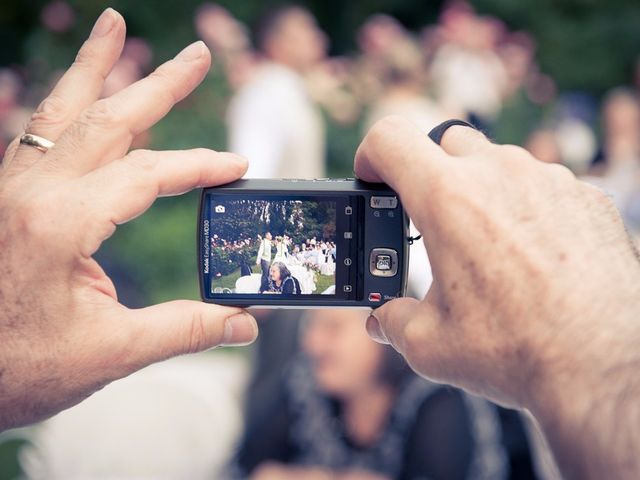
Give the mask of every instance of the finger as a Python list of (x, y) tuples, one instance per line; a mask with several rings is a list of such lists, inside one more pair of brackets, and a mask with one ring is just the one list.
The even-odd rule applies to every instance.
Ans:
[(49, 153), (53, 154), (50, 161), (57, 165), (64, 164), (64, 171), (73, 176), (82, 175), (113, 159), (121, 157), (128, 149), (134, 137), (145, 131), (166, 115), (171, 108), (189, 94), (202, 81), (208, 70), (211, 60), (210, 54), (203, 42), (199, 41), (187, 47), (173, 59), (163, 64), (147, 77), (122, 90), (111, 97), (100, 100), (85, 110), (62, 135), (56, 145)]
[[(165, 151), (157, 152), (145, 150), (133, 151), (121, 160), (115, 161), (93, 172), (80, 180), (82, 194), (92, 198), (92, 218), (102, 217), (110, 224), (116, 225), (124, 223), (138, 216), (148, 209), (158, 196), (178, 195), (195, 188), (225, 184), (240, 178), (246, 171), (248, 163), (243, 157), (230, 153), (213, 151), (205, 149), (194, 149), (183, 151)], [(98, 236), (87, 236), (88, 244), (83, 246), (83, 253), (92, 255), (109, 233), (113, 233), (111, 228), (101, 232), (95, 231)]]
[[(122, 15), (109, 7), (101, 15), (96, 22), (89, 37), (80, 49), (74, 62), (58, 82), (50, 94), (39, 106), (26, 127), (25, 131), (55, 142), (76, 117), (86, 108), (98, 99), (106, 77), (120, 56), (124, 44), (126, 27)], [(20, 145), (16, 166), (27, 167), (42, 157), (43, 153), (32, 147)]]
[(447, 172), (447, 164), (451, 161), (444, 151), (429, 138), (426, 133), (417, 128), (414, 124), (400, 117), (388, 117), (376, 123), (365, 137), (358, 149), (355, 158), (355, 173), (360, 179), (371, 182), (384, 182), (390, 185), (399, 195), (410, 216), (420, 229), (418, 216), (423, 213), (425, 207), (423, 198), (415, 192), (428, 192), (442, 182)]
[(366, 328), (368, 333), (372, 339), (379, 343), (393, 345), (400, 353), (404, 353), (404, 342), (403, 337), (405, 328), (412, 319), (420, 303), (418, 300), (407, 297), (403, 297), (389, 302), (373, 311), (366, 322)]
[(250, 344), (256, 339), (258, 332), (257, 324), (254, 318), (242, 309), (181, 300), (161, 304), (137, 310), (127, 310), (126, 315), (131, 322), (133, 335), (138, 342), (132, 354), (135, 369), (148, 364), (182, 354), (193, 353), (219, 346), (238, 346)]
[(437, 363), (443, 349), (447, 347), (442, 340), (440, 316), (437, 309), (427, 300), (420, 301), (406, 297), (393, 300), (375, 310), (367, 320), (366, 326), (368, 332), (372, 339), (380, 343), (386, 343), (392, 345), (398, 352), (402, 354), (413, 368), (424, 375), (431, 374), (437, 369)]
[(11, 162), (19, 145), (19, 136), (10, 142), (6, 149), (2, 160), (0, 160), (0, 168), (6, 169)]
[(475, 128), (459, 125), (455, 125), (448, 128), (442, 136), (440, 145), (447, 154), (454, 156), (470, 156), (485, 151), (494, 146), (484, 134)]

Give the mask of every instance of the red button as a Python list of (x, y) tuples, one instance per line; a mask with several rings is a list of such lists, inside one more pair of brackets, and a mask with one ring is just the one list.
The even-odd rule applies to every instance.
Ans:
[(379, 293), (370, 293), (368, 297), (369, 301), (373, 302), (377, 302), (381, 301), (381, 294)]

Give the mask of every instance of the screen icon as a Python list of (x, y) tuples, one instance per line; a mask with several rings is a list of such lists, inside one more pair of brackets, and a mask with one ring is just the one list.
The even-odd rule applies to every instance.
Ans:
[(349, 258), (345, 258), (344, 263), (346, 266), (350, 266), (352, 264), (352, 260)]
[(344, 239), (352, 239), (352, 232), (344, 232)]
[(345, 209), (345, 215), (352, 215), (352, 212), (353, 210), (351, 206), (346, 206)]
[(216, 205), (214, 209), (215, 213), (225, 213), (226, 210), (224, 205)]
[(352, 286), (350, 285), (344, 285), (343, 287), (343, 291), (346, 293), (350, 293), (352, 290)]

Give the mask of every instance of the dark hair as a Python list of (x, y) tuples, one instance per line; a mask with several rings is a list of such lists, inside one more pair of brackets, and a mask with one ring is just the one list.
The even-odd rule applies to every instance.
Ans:
[(255, 24), (252, 35), (254, 45), (259, 52), (265, 53), (266, 46), (271, 38), (280, 28), (286, 17), (292, 13), (299, 12), (306, 12), (304, 7), (290, 4), (286, 4), (275, 8), (267, 10), (258, 20)]
[(284, 282), (285, 279), (292, 276), (291, 272), (283, 262), (278, 261), (272, 263), (271, 266), (272, 267), (276, 266), (279, 270), (281, 279)]

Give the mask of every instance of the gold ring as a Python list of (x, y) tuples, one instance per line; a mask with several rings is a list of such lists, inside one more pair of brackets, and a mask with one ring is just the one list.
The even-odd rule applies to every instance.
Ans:
[(56, 144), (53, 142), (42, 137), (36, 135), (25, 133), (20, 138), (20, 144), (34, 147), (40, 151), (45, 153)]

